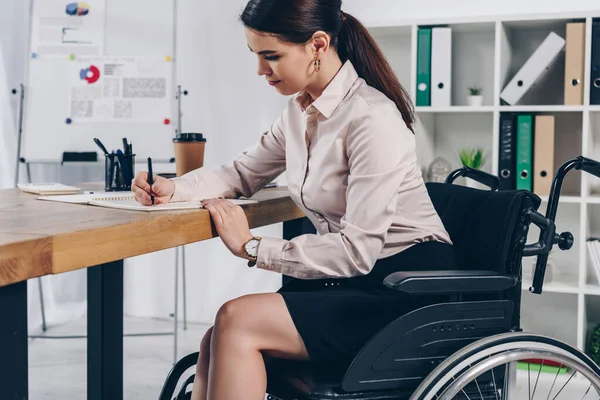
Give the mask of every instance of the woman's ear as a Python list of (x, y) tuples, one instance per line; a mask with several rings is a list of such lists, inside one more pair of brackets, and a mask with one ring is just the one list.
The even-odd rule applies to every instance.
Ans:
[(329, 49), (330, 43), (330, 36), (326, 32), (322, 31), (318, 31), (313, 34), (311, 42), (311, 52), (314, 54), (323, 54)]

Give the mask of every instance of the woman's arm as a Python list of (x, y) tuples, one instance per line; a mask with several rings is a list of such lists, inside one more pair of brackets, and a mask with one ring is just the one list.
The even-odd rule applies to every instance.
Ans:
[(277, 238), (263, 238), (259, 246), (257, 267), (282, 273), (286, 275), (304, 279), (313, 279), (364, 275), (369, 273), (381, 252), (396, 211), (398, 194), (401, 184), (416, 162), (414, 135), (407, 127), (393, 104), (372, 105), (366, 114), (355, 119), (349, 129), (347, 139), (347, 152), (349, 163), (349, 172), (346, 199), (347, 208), (345, 214), (341, 219), (341, 232), (321, 235), (309, 234), (300, 236), (288, 241)]
[(250, 150), (242, 154), (229, 165), (224, 165), (215, 169), (210, 169), (205, 167), (194, 170), (180, 177), (173, 178), (175, 189), (171, 202), (184, 201), (193, 201), (219, 197), (230, 198), (237, 198), (241, 196), (251, 197), (255, 193), (282, 173), (285, 169), (285, 137), (283, 132), (281, 120), (285, 115), (281, 115), (270, 129), (262, 135), (258, 143)]

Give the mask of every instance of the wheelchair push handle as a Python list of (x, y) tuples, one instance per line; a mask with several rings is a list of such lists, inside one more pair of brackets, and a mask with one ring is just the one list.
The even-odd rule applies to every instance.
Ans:
[(577, 158), (580, 160), (579, 167), (575, 168), (580, 169), (599, 178), (600, 178), (600, 162), (595, 161), (595, 160), (581, 156)]
[(477, 169), (472, 168), (467, 166), (462, 167), (462, 168), (452, 171), (448, 176), (445, 181), (445, 183), (452, 183), (458, 178), (462, 176), (470, 178), (486, 186), (491, 188), (492, 192), (498, 190), (499, 186), (499, 178), (496, 176)]
[[(554, 223), (557, 211), (562, 184), (567, 173), (572, 169), (581, 170), (600, 178), (600, 162), (583, 156), (579, 156), (566, 162), (559, 167), (554, 177), (549, 196), (545, 219)], [(569, 232), (565, 232), (557, 234), (553, 231), (551, 235), (552, 240), (547, 248), (541, 249), (526, 246), (522, 255), (538, 255), (532, 285), (529, 289), (530, 292), (538, 294), (542, 292), (543, 283), (548, 256), (554, 244), (558, 244), (558, 247), (562, 250), (567, 250), (571, 248), (574, 242), (573, 235)], [(545, 244), (549, 243), (550, 232), (541, 229), (540, 236), (538, 243), (544, 242)], [(535, 223), (532, 218), (531, 221)]]

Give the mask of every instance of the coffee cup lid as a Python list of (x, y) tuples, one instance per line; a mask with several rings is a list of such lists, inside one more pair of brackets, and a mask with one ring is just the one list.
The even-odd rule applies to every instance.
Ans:
[(173, 138), (173, 142), (206, 142), (206, 140), (201, 133), (179, 133)]

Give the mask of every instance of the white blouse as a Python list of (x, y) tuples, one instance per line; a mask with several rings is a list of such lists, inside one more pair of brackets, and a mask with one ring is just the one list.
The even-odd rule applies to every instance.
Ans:
[(254, 148), (235, 159), (232, 164), (214, 169), (201, 168), (175, 179), (175, 192), (171, 201), (190, 201), (221, 196), (227, 198), (250, 197), (286, 170), (290, 196), (317, 228), (318, 234), (305, 234), (290, 240), (268, 237), (262, 238), (258, 252), (257, 267), (302, 279), (314, 279), (357, 276), (369, 273), (378, 259), (394, 255), (417, 243), (434, 240), (449, 243), (450, 239), (428, 195), (416, 157), (414, 135), (408, 128), (394, 103), (359, 77), (351, 62), (347, 61), (319, 98), (310, 104), (310, 97), (303, 93), (293, 96), (270, 130), (264, 133)]

